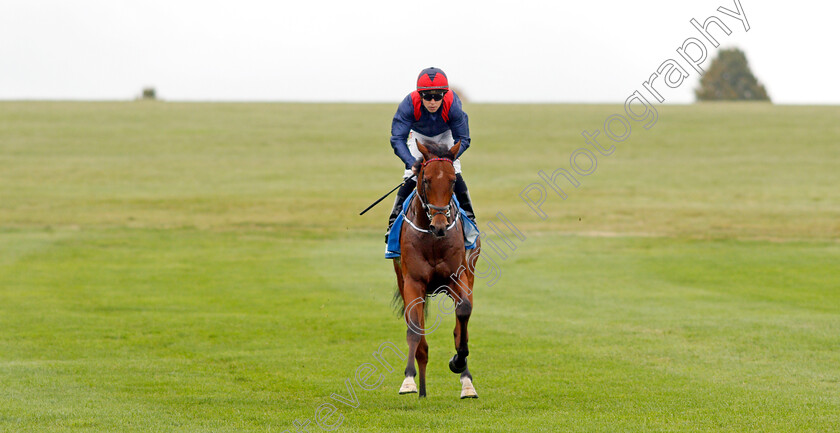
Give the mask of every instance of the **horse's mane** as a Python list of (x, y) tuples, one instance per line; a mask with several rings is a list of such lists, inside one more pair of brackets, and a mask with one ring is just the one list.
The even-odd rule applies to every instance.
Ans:
[[(446, 147), (446, 145), (439, 143), (422, 143), (432, 155), (439, 158), (443, 158), (451, 160), (454, 160), (450, 153), (450, 149)], [(419, 172), (420, 167), (424, 160), (422, 157), (417, 159), (413, 165), (414, 169)]]
[(450, 149), (445, 145), (441, 143), (424, 143), (424, 144), (431, 154), (437, 157), (442, 158), (453, 160), (453, 159), (450, 153)]

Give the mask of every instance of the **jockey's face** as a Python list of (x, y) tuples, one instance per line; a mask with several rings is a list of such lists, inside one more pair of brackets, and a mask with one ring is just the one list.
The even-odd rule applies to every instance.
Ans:
[(440, 107), (442, 104), (442, 100), (440, 101), (433, 101), (435, 100), (429, 101), (423, 100), (423, 104), (427, 110), (431, 113), (435, 113)]
[(424, 107), (431, 113), (434, 113), (439, 110), (442, 104), (442, 98), (438, 100), (433, 99), (429, 100), (425, 97), (422, 98)]

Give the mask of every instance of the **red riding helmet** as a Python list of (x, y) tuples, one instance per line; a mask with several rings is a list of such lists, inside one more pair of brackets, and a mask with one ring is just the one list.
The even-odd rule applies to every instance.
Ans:
[(440, 69), (433, 67), (422, 70), (417, 79), (417, 91), (421, 92), (433, 90), (449, 90), (448, 80), (445, 73)]

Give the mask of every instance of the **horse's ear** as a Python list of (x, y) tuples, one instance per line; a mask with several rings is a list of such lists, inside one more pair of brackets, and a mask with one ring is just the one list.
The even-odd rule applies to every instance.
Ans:
[(453, 160), (457, 159), (458, 153), (460, 150), (461, 141), (459, 140), (449, 151), (451, 156)]
[(415, 141), (418, 149), (421, 153), (423, 156), (425, 160), (429, 160), (433, 158), (427, 147), (423, 145), (420, 141), (415, 138)]

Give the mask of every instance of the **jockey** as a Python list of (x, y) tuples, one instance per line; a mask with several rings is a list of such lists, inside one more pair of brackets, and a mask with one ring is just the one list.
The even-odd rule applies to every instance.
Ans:
[[(461, 99), (449, 89), (448, 80), (442, 69), (432, 67), (422, 70), (417, 79), (417, 90), (409, 94), (399, 105), (392, 121), (390, 142), (395, 154), (403, 161), (405, 169), (403, 176), (406, 181), (398, 192), (390, 215), (386, 237), (399, 213), (406, 198), (416, 186), (416, 180), (410, 177), (417, 172), (413, 170), (416, 159), (422, 158), (414, 139), (444, 144), (451, 149), (457, 141), (461, 142), (458, 157), (470, 146), (468, 116), (462, 109)], [(454, 186), (454, 192), (461, 207), (474, 223), (475, 217), (466, 183), (462, 177), (460, 160), (456, 159), (454, 166), (456, 174), (456, 182)]]

